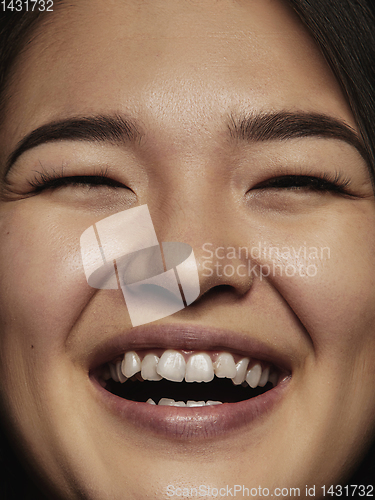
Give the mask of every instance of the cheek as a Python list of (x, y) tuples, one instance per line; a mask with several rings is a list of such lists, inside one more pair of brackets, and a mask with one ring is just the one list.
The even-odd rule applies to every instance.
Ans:
[[(296, 248), (299, 256), (293, 256), (283, 262), (284, 276), (275, 276), (274, 284), (287, 301), (305, 328), (313, 343), (316, 356), (332, 356), (332, 360), (341, 358), (353, 359), (353, 353), (369, 349), (375, 350), (375, 311), (373, 305), (375, 301), (375, 269), (373, 264), (375, 259), (375, 221), (373, 216), (369, 217), (359, 213), (348, 217), (336, 218), (310, 234), (303, 234), (299, 240), (294, 237), (291, 246)], [(292, 278), (285, 275), (287, 263), (298, 270)]]
[(31, 342), (35, 341), (60, 343), (69, 332), (81, 310), (94, 292), (87, 284), (83, 272), (80, 252), (79, 239), (81, 233), (85, 228), (62, 216), (56, 211), (49, 212), (34, 210), (32, 206), (25, 211), (21, 205), (4, 215), (0, 220), (0, 233), (5, 235), (0, 250), (0, 295), (5, 298), (0, 305), (0, 319), (2, 327), (2, 341), (10, 335), (17, 335)]

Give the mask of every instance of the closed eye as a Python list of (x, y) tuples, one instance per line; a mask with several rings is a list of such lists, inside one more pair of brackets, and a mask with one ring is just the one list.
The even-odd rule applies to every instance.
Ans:
[(128, 188), (125, 185), (106, 176), (104, 172), (97, 175), (66, 176), (59, 175), (55, 173), (52, 174), (43, 172), (36, 172), (36, 177), (29, 182), (35, 193), (36, 192), (40, 192), (49, 189), (55, 189), (69, 186), (74, 187), (95, 188), (103, 186), (115, 188)]
[(323, 192), (330, 192), (351, 195), (351, 191), (348, 188), (350, 184), (350, 180), (342, 177), (339, 173), (332, 178), (325, 174), (324, 174), (320, 177), (307, 175), (284, 175), (272, 178), (261, 182), (251, 189), (257, 190), (266, 189), (283, 189), (299, 191), (303, 190)]

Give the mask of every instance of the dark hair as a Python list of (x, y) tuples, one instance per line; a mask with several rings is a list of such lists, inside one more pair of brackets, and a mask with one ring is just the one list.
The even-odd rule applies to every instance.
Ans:
[(374, 130), (375, 114), (375, 15), (375, 2), (362, 0), (288, 0), (291, 5), (316, 41), (342, 87), (346, 95), (362, 136), (369, 158), (371, 173), (375, 178), (375, 134)]
[(4, 112), (4, 106), (6, 99), (6, 84), (9, 80), (11, 71), (14, 65), (15, 60), (22, 51), (31, 41), (31, 34), (42, 14), (35, 10), (34, 12), (16, 12), (6, 11), (1, 13), (0, 22), (0, 111), (2, 117)]
[[(37, 33), (52, 16), (54, 12), (43, 12), (36, 9), (34, 10), (23, 10), (19, 12), (10, 10), (6, 10), (0, 14), (0, 127), (4, 113), (4, 109), (7, 98), (7, 86), (12, 75), (14, 64), (20, 55), (28, 46), (32, 44), (37, 35)], [(58, 10), (64, 0), (54, 0), (53, 5), (54, 11)]]
[[(369, 167), (375, 184), (375, 18), (375, 5), (365, 0), (287, 0), (316, 41), (346, 95), (359, 128), (369, 159)], [(0, 116), (7, 98), (7, 86), (12, 76), (12, 70), (17, 57), (34, 39), (47, 17), (43, 12), (9, 12), (1, 13), (0, 22)], [(0, 465), (3, 472), (3, 479), (7, 476), (8, 480), (0, 482), (0, 496), (2, 500), (42, 498), (39, 493), (35, 497), (26, 474), (17, 459), (4, 433), (0, 433)], [(352, 478), (347, 484), (373, 485), (375, 474), (375, 444), (373, 444)], [(54, 1), (55, 6), (64, 1)]]

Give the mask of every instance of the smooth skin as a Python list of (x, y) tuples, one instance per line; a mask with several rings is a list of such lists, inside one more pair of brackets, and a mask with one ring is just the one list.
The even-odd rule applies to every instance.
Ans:
[[(52, 498), (103, 500), (167, 498), (167, 485), (185, 487), (241, 485), (251, 488), (300, 488), (303, 497), (306, 485), (316, 485), (318, 495), (322, 484), (337, 484), (362, 456), (375, 429), (375, 200), (367, 165), (356, 149), (342, 140), (311, 137), (255, 142), (232, 138), (229, 124), (251, 114), (283, 111), (324, 113), (358, 129), (346, 99), (316, 45), (288, 6), (277, 0), (162, 0), (130, 1), (79, 0), (56, 10), (16, 65), (0, 135), (2, 172), (7, 158), (25, 135), (50, 121), (78, 117), (116, 114), (136, 122), (142, 137), (132, 142), (57, 141), (41, 145), (21, 154), (3, 183), (0, 207), (0, 377), (4, 419), (32, 469), (32, 475), (52, 487)], [(83, 231), (99, 219), (143, 203), (149, 206), (159, 241), (179, 241), (191, 244), (200, 267), (201, 298), (188, 308), (157, 322), (227, 328), (266, 343), (291, 360), (292, 376), (282, 401), (269, 413), (245, 427), (217, 439), (184, 441), (162, 438), (129, 424), (100, 404), (89, 377), (89, 353), (103, 341), (132, 328), (121, 291), (95, 290), (88, 286), (82, 268), (79, 239)], [(217, 247), (257, 247), (260, 241), (263, 246), (329, 248), (329, 254), (280, 258), (278, 271), (268, 277), (208, 275), (204, 243)], [(95, 176), (102, 170), (121, 187), (74, 185), (34, 192), (31, 184), (40, 172)], [(271, 181), (281, 175), (334, 176), (338, 173), (349, 182), (349, 194), (293, 187), (274, 188)], [(316, 276), (284, 275), (288, 263), (304, 270), (313, 263), (317, 268)], [(272, 264), (271, 258), (262, 256), (255, 260), (258, 265)], [(244, 260), (220, 262), (237, 265)]]

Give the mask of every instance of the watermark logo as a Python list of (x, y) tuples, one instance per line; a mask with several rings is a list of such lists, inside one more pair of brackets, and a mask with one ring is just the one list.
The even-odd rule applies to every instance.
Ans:
[(121, 288), (133, 326), (138, 326), (163, 318), (181, 310), (192, 303), (199, 295), (200, 291), (198, 270), (193, 250), (190, 245), (178, 242), (163, 242), (160, 247), (147, 205), (137, 207), (120, 212), (103, 219), (86, 229), (81, 236), (80, 241), (83, 266), (87, 282), (91, 287), (99, 289), (117, 289)]
[(287, 277), (315, 277), (322, 263), (330, 258), (330, 248), (302, 245), (298, 247), (288, 246), (281, 247), (260, 242), (256, 247), (216, 247), (211, 243), (207, 242), (202, 245), (203, 252), (202, 261), (202, 275), (206, 277), (214, 276), (228, 278), (235, 276), (242, 278), (247, 277), (263, 279), (270, 276)]

